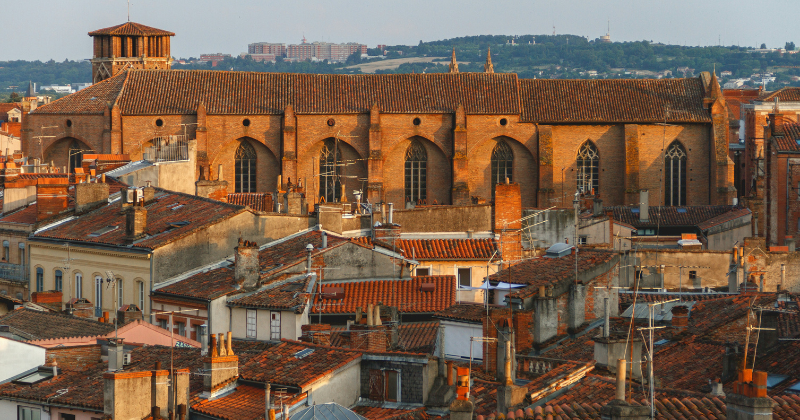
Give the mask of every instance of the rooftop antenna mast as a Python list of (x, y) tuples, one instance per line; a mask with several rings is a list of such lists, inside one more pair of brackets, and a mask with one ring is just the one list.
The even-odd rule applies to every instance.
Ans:
[(130, 22), (130, 0), (127, 0), (127, 21)]

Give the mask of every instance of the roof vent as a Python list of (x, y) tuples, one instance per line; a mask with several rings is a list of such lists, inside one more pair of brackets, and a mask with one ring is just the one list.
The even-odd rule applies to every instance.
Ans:
[(427, 283), (421, 283), (419, 291), (423, 292), (431, 292), (435, 291), (436, 287), (435, 283), (429, 282), (425, 282)]
[(102, 236), (102, 235), (118, 229), (120, 227), (118, 226), (107, 226), (105, 227), (100, 229), (96, 231), (89, 234), (90, 235), (87, 236), (92, 238)]
[(315, 350), (310, 348), (306, 348), (295, 353), (294, 356), (295, 358), (300, 359), (306, 357), (314, 352)]
[(573, 246), (565, 243), (557, 243), (548, 248), (546, 252), (545, 257), (550, 258), (559, 258), (570, 254)]

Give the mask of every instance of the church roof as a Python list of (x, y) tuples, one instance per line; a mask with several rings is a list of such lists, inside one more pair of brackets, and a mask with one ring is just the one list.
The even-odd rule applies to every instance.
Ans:
[(703, 104), (704, 94), (703, 84), (701, 78), (684, 78), (680, 79), (652, 79), (568, 80), (520, 79), (520, 93), (522, 100), (522, 121), (544, 123), (595, 123), (608, 122), (649, 123), (664, 122), (666, 109), (670, 110), (666, 118), (667, 122), (707, 123), (711, 121), (710, 114)]
[(773, 92), (762, 92), (758, 100), (762, 102), (772, 102), (776, 97), (781, 102), (795, 102), (800, 101), (800, 88), (794, 87), (786, 87)]
[(127, 22), (122, 24), (89, 32), (89, 36), (115, 35), (120, 36), (175, 36), (175, 33), (132, 22)]

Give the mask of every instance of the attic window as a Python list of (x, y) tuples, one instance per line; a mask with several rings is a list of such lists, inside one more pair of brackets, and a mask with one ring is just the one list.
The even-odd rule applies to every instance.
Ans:
[(102, 235), (112, 231), (116, 230), (120, 227), (118, 226), (107, 226), (105, 227), (100, 229), (88, 235), (88, 237), (93, 237), (91, 238), (102, 236)]
[(176, 205), (170, 208), (174, 211), (181, 208), (185, 205), (182, 204), (178, 204)]
[(795, 393), (800, 394), (800, 382), (798, 382), (796, 383), (787, 389), (787, 391), (791, 393)]
[(638, 214), (640, 211), (641, 210), (637, 207), (633, 207), (632, 209), (631, 207), (631, 212), (635, 214)]
[(294, 357), (298, 359), (301, 359), (313, 353), (314, 349), (307, 348), (294, 353)]
[(14, 380), (14, 382), (18, 383), (29, 384), (33, 384), (49, 379), (53, 376), (52, 370), (47, 371), (47, 370), (44, 371), (40, 370), (24, 377)]
[(789, 377), (788, 375), (772, 374), (768, 374), (767, 383), (767, 389), (771, 389), (788, 379)]
[(677, 208), (677, 212), (680, 213), (687, 213), (687, 209), (685, 208)]
[(169, 223), (169, 227), (172, 228), (177, 228), (185, 226), (189, 224), (191, 222), (185, 221), (177, 221), (179, 222), (175, 222)]
[(664, 345), (670, 342), (666, 339), (662, 339), (652, 343), (656, 346), (659, 346)]

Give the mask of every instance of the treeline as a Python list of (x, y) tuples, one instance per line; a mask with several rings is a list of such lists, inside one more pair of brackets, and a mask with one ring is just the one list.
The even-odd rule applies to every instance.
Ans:
[(15, 61), (0, 61), (0, 89), (5, 93), (12, 91), (23, 92), (27, 90), (29, 81), (42, 85), (50, 85), (54, 84), (63, 85), (74, 83), (91, 83), (91, 63), (87, 61), (76, 61), (66, 60), (60, 63), (52, 60), (46, 62), (17, 60)]

